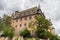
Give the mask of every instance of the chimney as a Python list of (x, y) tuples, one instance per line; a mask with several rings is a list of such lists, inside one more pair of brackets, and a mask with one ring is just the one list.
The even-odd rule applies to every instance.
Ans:
[(40, 9), (40, 4), (39, 5), (38, 3), (37, 8)]

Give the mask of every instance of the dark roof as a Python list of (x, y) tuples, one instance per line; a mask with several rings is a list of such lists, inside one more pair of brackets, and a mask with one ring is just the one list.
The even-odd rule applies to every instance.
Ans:
[(42, 10), (36, 7), (34, 7), (20, 12), (19, 11), (15, 11), (15, 17), (12, 18), (15, 19), (16, 19), (28, 16), (37, 14), (41, 14), (40, 13), (36, 13), (40, 10), (40, 11)]

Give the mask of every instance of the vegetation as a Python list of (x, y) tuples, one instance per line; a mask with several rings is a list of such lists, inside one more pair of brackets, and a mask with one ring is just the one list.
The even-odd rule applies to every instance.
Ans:
[(13, 37), (14, 33), (14, 29), (11, 25), (11, 17), (5, 14), (4, 13), (3, 18), (0, 18), (0, 31), (4, 31), (3, 32), (1, 36), (3, 36), (8, 37), (6, 36), (10, 37)]
[[(36, 35), (36, 38), (39, 38), (42, 39), (40, 38), (47, 39), (49, 38), (51, 40), (60, 40), (60, 38), (56, 35), (53, 34), (49, 31), (47, 30), (50, 30), (50, 26), (53, 24), (49, 21), (51, 20), (46, 19), (45, 17), (41, 15), (42, 16), (38, 16), (37, 15), (36, 20), (37, 21), (29, 23), (29, 27), (31, 30), (26, 29), (21, 32), (20, 31), (20, 35), (24, 37), (25, 38), (30, 38), (34, 36), (31, 36), (31, 32), (32, 30), (35, 34), (32, 35)], [(8, 37), (6, 36), (10, 37), (13, 37), (14, 35), (14, 29), (11, 25), (11, 17), (5, 14), (4, 14), (3, 18), (0, 18), (0, 31), (4, 31), (3, 32), (2, 36)], [(38, 40), (40, 39), (35, 39)]]
[(37, 33), (37, 37), (42, 38), (48, 38), (48, 35), (46, 34), (51, 33), (47, 30), (51, 27), (48, 27), (52, 24), (51, 23), (48, 19), (44, 19), (46, 18), (42, 16), (41, 17), (37, 16), (36, 21), (38, 25), (36, 26), (38, 27), (36, 33)]
[(24, 37), (25, 38), (29, 38), (30, 36), (30, 31), (26, 29), (24, 31), (20, 32), (20, 35)]
[(52, 34), (50, 31), (47, 30), (50, 30), (50, 27), (52, 23), (47, 19), (46, 18), (42, 16), (40, 18), (39, 15), (36, 19), (37, 21), (37, 25), (38, 23), (37, 28), (38, 26), (36, 33), (38, 38), (48, 39), (49, 38), (51, 40), (60, 40), (57, 35)]
[(14, 29), (13, 31), (12, 27), (8, 27), (4, 28), (3, 32), (4, 30), (3, 36), (8, 37), (13, 37), (14, 35)]
[[(36, 19), (36, 21), (32, 23), (33, 22), (29, 23), (29, 28), (31, 28), (31, 30), (30, 29), (28, 33), (26, 30), (21, 33), (22, 36), (25, 37), (29, 37), (31, 35), (30, 31), (32, 31), (33, 28), (34, 31), (32, 32), (35, 32), (36, 38), (44, 39), (48, 39), (49, 38), (51, 40), (60, 40), (58, 36), (53, 34), (49, 31), (47, 30), (50, 30), (50, 26), (53, 24), (50, 22), (51, 21), (47, 19), (43, 16), (37, 16)], [(36, 29), (34, 25), (38, 26), (37, 27)], [(28, 34), (30, 35), (27, 35)], [(31, 36), (31, 37), (32, 37), (33, 36)]]

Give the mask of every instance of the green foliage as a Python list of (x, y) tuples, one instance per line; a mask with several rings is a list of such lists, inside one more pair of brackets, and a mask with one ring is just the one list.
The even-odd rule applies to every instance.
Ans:
[(52, 35), (49, 36), (50, 40), (60, 40), (57, 35), (50, 34)]
[(14, 29), (11, 25), (11, 17), (5, 14), (4, 14), (3, 18), (0, 19), (0, 23), (1, 21), (0, 26), (1, 31), (5, 32), (1, 35), (3, 36), (7, 36), (12, 37), (14, 34)]
[(51, 22), (49, 20), (42, 16), (37, 16), (36, 19), (36, 23), (38, 24), (37, 27), (38, 27), (36, 33), (38, 38), (48, 38), (48, 35), (47, 34), (51, 32), (48, 32), (49, 27), (51, 24)]
[(52, 23), (50, 22), (51, 21), (42, 16), (40, 18), (39, 15), (36, 19), (38, 25), (37, 28), (38, 26), (36, 33), (38, 38), (42, 38), (47, 39), (49, 38), (51, 40), (60, 40), (58, 37), (58, 36), (55, 35), (48, 31), (48, 29), (50, 29), (49, 25), (50, 27)]
[(48, 38), (48, 34), (47, 36), (48, 32), (43, 30), (38, 29), (36, 32), (38, 38), (44, 38), (44, 39)]
[(35, 40), (40, 40), (40, 38), (36, 38)]
[(33, 29), (34, 33), (37, 29), (37, 27), (35, 27), (35, 23), (33, 21), (29, 23), (29, 29), (32, 29), (29, 31), (32, 31)]
[(36, 21), (38, 25), (39, 28), (43, 29), (48, 30), (50, 25), (51, 25), (51, 22), (49, 20), (42, 16), (40, 17), (41, 16), (37, 16)]
[(5, 14), (4, 13), (3, 18), (0, 18), (0, 30), (2, 31), (4, 27), (5, 27), (9, 26), (7, 27), (11, 26), (11, 17)]
[(2, 31), (5, 25), (5, 24), (2, 18), (0, 18), (0, 31)]
[(20, 32), (21, 33), (19, 34), (25, 38), (31, 37), (30, 36), (30, 31), (26, 29), (24, 31)]
[(4, 31), (3, 36), (8, 37), (13, 37), (14, 35), (14, 29), (11, 27), (6, 27), (5, 29), (4, 27)]
[(58, 40), (59, 39), (57, 35), (55, 35), (48, 31), (41, 30), (37, 30), (37, 37), (39, 38), (48, 39), (49, 38), (51, 40)]

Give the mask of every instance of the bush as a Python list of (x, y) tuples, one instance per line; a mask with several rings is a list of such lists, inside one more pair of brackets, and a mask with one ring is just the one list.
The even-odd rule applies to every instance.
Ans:
[(14, 35), (14, 31), (12, 27), (8, 27), (4, 28), (3, 32), (4, 30), (3, 36), (8, 37), (13, 37)]
[(30, 31), (26, 29), (24, 31), (20, 32), (21, 33), (19, 34), (25, 38), (31, 37), (30, 36)]
[(38, 38), (34, 39), (37, 40), (41, 40)]

